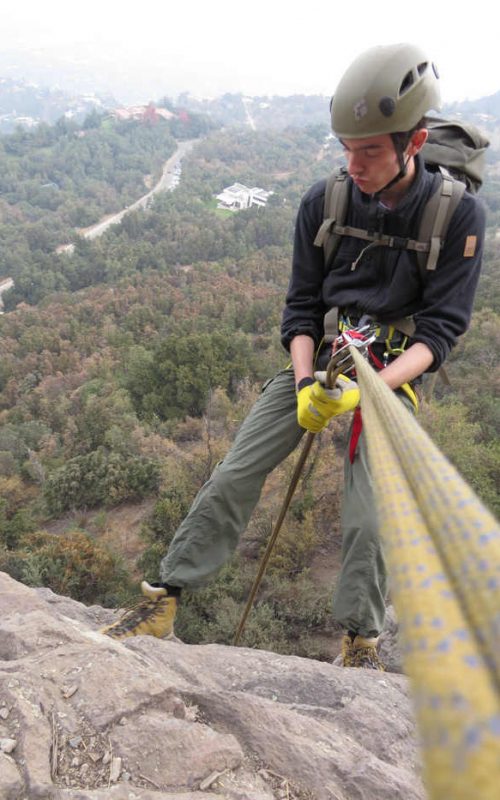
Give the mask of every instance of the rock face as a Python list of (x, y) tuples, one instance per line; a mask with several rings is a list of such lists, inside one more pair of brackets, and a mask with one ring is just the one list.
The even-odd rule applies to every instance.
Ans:
[(120, 644), (96, 631), (115, 616), (111, 612), (54, 595), (49, 589), (29, 589), (0, 572), (0, 800), (161, 800), (409, 800), (423, 800), (425, 794), (419, 777), (418, 756), (406, 679), (400, 675), (339, 668), (325, 663), (261, 651), (215, 645), (191, 646), (139, 636)]

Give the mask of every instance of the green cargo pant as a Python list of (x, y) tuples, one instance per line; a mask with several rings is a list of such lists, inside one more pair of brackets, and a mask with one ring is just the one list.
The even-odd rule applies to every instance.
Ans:
[[(267, 475), (295, 449), (304, 433), (296, 419), (296, 399), (293, 370), (283, 370), (268, 383), (238, 433), (231, 449), (199, 492), (187, 516), (180, 526), (160, 567), (161, 581), (174, 586), (194, 588), (204, 586), (233, 553), (257, 503)], [(353, 465), (346, 455), (342, 524), (343, 544), (342, 549), (343, 563), (334, 598), (334, 618), (344, 627), (366, 636), (376, 635), (382, 630), (385, 612), (386, 576), (385, 566), (378, 539), (371, 482), (369, 476), (364, 438), (362, 433)]]

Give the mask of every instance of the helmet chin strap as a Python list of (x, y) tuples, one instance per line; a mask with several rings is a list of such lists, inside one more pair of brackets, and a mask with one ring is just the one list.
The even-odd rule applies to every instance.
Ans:
[(397, 154), (400, 169), (394, 178), (393, 178), (379, 190), (371, 195), (368, 212), (368, 232), (372, 234), (376, 232), (378, 227), (379, 208), (379, 204), (381, 196), (384, 192), (391, 188), (406, 176), (408, 164), (410, 160), (410, 155), (405, 161), (403, 149), (397, 148)]
[(397, 152), (399, 167), (400, 167), (399, 171), (393, 179), (371, 196), (377, 199), (377, 203), (380, 198), (381, 194), (391, 188), (406, 176), (408, 164), (410, 160), (410, 155), (404, 160), (404, 152), (398, 149)]

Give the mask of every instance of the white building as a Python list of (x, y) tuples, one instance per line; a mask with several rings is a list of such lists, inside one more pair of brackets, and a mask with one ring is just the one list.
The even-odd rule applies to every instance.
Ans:
[(262, 207), (266, 206), (269, 196), (274, 193), (271, 191), (266, 191), (258, 187), (249, 188), (240, 183), (236, 183), (223, 190), (220, 194), (216, 195), (218, 202), (218, 208), (235, 211), (250, 208), (253, 204)]

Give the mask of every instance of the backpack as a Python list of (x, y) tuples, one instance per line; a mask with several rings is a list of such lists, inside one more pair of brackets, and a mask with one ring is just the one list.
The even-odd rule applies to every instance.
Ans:
[(412, 250), (416, 252), (423, 280), (427, 270), (435, 270), (440, 252), (444, 242), (449, 223), (466, 190), (475, 194), (482, 185), (485, 162), (485, 152), (490, 143), (474, 125), (431, 117), (427, 121), (428, 139), (421, 151), (428, 170), (435, 173), (436, 186), (423, 211), (416, 240), (376, 233), (344, 225), (349, 199), (349, 184), (347, 172), (343, 169), (330, 175), (327, 181), (324, 205), (324, 218), (314, 241), (314, 245), (324, 247), (325, 268), (328, 269), (340, 243), (341, 236), (346, 235), (366, 240), (374, 246), (381, 245)]

